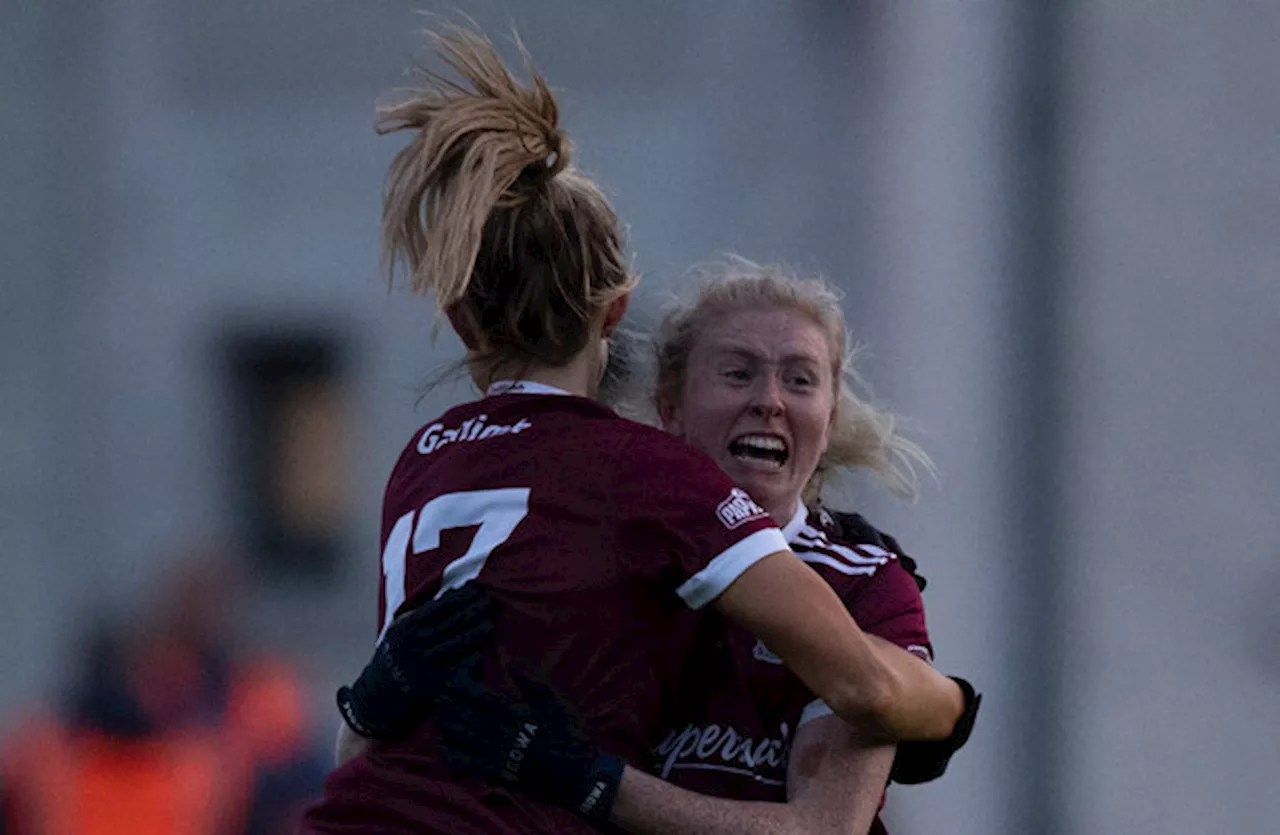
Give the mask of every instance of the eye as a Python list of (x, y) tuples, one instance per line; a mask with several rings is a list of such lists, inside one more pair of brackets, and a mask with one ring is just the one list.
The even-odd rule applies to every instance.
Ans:
[(817, 376), (803, 371), (792, 371), (786, 376), (785, 380), (788, 385), (798, 389), (808, 389), (814, 387), (817, 383)]
[(732, 382), (739, 383), (749, 382), (751, 377), (749, 370), (741, 367), (730, 367), (723, 370), (721, 373), (724, 378)]

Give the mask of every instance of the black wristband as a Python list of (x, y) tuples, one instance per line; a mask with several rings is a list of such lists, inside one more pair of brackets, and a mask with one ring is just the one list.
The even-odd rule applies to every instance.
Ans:
[(597, 756), (591, 767), (586, 793), (576, 811), (590, 821), (597, 823), (608, 823), (625, 768), (623, 761), (611, 755), (603, 753)]
[(922, 741), (906, 741), (899, 743), (890, 776), (893, 781), (902, 784), (917, 784), (932, 781), (942, 776), (955, 752), (965, 745), (971, 735), (982, 698), (981, 694), (977, 694), (971, 684), (962, 678), (952, 677), (961, 690), (964, 698), (964, 709), (948, 737), (942, 740)]
[(964, 700), (964, 709), (961, 716), (957, 721), (947, 742), (953, 752), (960, 749), (968, 741), (973, 729), (982, 698), (968, 681), (959, 677), (951, 676), (952, 680), (960, 687)]

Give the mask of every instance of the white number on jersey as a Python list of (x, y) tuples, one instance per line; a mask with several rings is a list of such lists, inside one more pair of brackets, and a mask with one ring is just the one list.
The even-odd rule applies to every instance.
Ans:
[(502, 488), (451, 493), (439, 496), (426, 503), (420, 510), (407, 513), (396, 522), (387, 540), (382, 556), (385, 602), (384, 634), (406, 596), (406, 559), (411, 544), (414, 556), (440, 547), (440, 535), (444, 530), (480, 526), (466, 552), (445, 566), (437, 599), (448, 590), (459, 588), (479, 575), (494, 548), (506, 541), (528, 512), (529, 488)]

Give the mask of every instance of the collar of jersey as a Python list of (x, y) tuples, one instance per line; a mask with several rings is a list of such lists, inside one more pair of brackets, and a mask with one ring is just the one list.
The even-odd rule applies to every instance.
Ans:
[(485, 397), (509, 394), (535, 394), (572, 396), (571, 393), (560, 388), (533, 381), (521, 380), (500, 380), (492, 383), (485, 392)]
[(807, 508), (801, 499), (797, 499), (796, 508), (794, 515), (788, 523), (782, 528), (782, 532), (785, 538), (790, 541), (806, 523), (809, 513)]

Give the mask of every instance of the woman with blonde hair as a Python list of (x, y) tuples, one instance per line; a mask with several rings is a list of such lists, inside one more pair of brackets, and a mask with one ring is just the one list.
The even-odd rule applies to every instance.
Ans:
[[(859, 515), (830, 510), (821, 500), (825, 482), (842, 473), (865, 469), (900, 497), (914, 495), (917, 467), (932, 468), (923, 451), (897, 433), (895, 417), (860, 398), (838, 291), (821, 279), (798, 279), (782, 267), (733, 258), (697, 271), (693, 295), (671, 307), (653, 341), (656, 374), (635, 375), (636, 358), (626, 360), (664, 427), (710, 455), (780, 525), (793, 551), (829, 583), (863, 629), (929, 661), (933, 657), (920, 596), (924, 581), (894, 538), (877, 530)], [(705, 625), (647, 769), (626, 768), (609, 819), (630, 833), (746, 833), (885, 832), (878, 813), (889, 773), (899, 782), (920, 782), (940, 776), (953, 753), (967, 741), (981, 700), (965, 682), (966, 711), (948, 739), (934, 743), (908, 742), (898, 748), (839, 719), (753, 634), (737, 625), (714, 622)], [(500, 766), (512, 751), (515, 728), (528, 723), (559, 729), (564, 737), (532, 754), (525, 773), (540, 776), (529, 789), (545, 793), (545, 775), (563, 773), (574, 733), (583, 736), (566, 701), (535, 688), (520, 699), (459, 680), (439, 708), (448, 755), (459, 767), (501, 782), (529, 783)], [(578, 758), (597, 757), (600, 748), (578, 742)]]
[[(945, 738), (963, 709), (962, 690), (905, 651), (863, 634), (829, 586), (794, 556), (772, 518), (708, 459), (670, 434), (623, 419), (594, 400), (606, 362), (608, 338), (622, 318), (635, 278), (625, 264), (619, 220), (593, 182), (570, 166), (571, 146), (558, 124), (557, 103), (537, 73), (527, 87), (512, 78), (487, 40), (467, 30), (453, 30), (436, 39), (439, 50), (463, 83), (428, 73), (425, 85), (383, 111), (382, 129), (415, 132), (390, 166), (384, 201), (384, 245), (390, 263), (407, 265), (415, 291), (431, 294), (464, 344), (470, 377), (485, 396), (449, 410), (413, 435), (390, 475), (384, 502), (382, 536), (381, 642), (369, 667), (338, 698), (349, 727), (373, 736), (401, 735), (350, 759), (327, 779), (324, 799), (307, 812), (303, 832), (573, 832), (608, 818), (625, 761), (642, 762), (661, 723), (672, 675), (689, 663), (693, 651), (692, 612), (707, 608), (758, 634), (840, 717), (893, 738)], [(557, 776), (555, 796), (530, 796), (456, 775), (445, 762), (437, 721), (388, 708), (388, 688), (429, 698), (450, 679), (468, 641), (439, 641), (435, 650), (407, 658), (394, 651), (422, 625), (421, 612), (443, 621), (472, 610), (478, 586), (491, 610), (492, 636), (471, 667), (475, 682), (501, 689), (544, 686), (574, 701), (594, 739), (615, 755), (575, 761)], [(525, 726), (521, 743), (540, 749), (543, 730)], [(475, 618), (457, 616), (463, 637), (472, 634)]]

